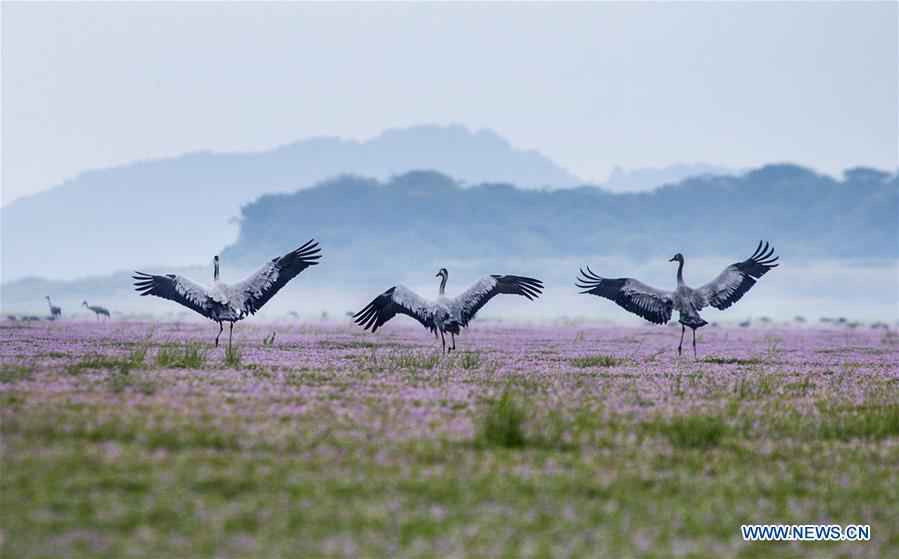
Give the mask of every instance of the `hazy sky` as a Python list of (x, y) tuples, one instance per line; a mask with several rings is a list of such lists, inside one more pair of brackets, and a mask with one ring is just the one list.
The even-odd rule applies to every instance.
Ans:
[(794, 161), (833, 174), (859, 164), (895, 170), (897, 154), (897, 3), (780, 3), (512, 4), (261, 4), (235, 3), (23, 4), (2, 2), (2, 202), (52, 186), (87, 169), (199, 150), (261, 150), (319, 134), (366, 140), (386, 128), (427, 123), (461, 123), (473, 129), (489, 127), (522, 148), (535, 148), (585, 180), (602, 181), (616, 164), (628, 168), (700, 161), (740, 168), (776, 161)]

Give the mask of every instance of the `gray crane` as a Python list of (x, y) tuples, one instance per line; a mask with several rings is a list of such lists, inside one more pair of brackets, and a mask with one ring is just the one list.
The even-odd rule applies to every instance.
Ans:
[(456, 349), (455, 336), (460, 333), (462, 327), (466, 327), (476, 314), (490, 299), (499, 294), (512, 294), (521, 295), (532, 301), (542, 293), (543, 286), (540, 280), (526, 277), (510, 275), (488, 275), (481, 278), (467, 290), (455, 298), (450, 299), (445, 296), (445, 288), (448, 278), (448, 271), (442, 267), (434, 277), (441, 277), (438, 299), (432, 301), (426, 300), (404, 285), (399, 285), (392, 287), (374, 299), (365, 307), (353, 316), (355, 322), (365, 329), (374, 332), (398, 313), (409, 315), (437, 336), (439, 331), (444, 353), (448, 351), (444, 333), (450, 333), (452, 341), (450, 352)]
[(49, 306), (51, 314), (51, 320), (55, 320), (61, 316), (61, 307), (53, 305), (49, 296), (45, 296)]
[(687, 286), (683, 278), (684, 256), (678, 252), (669, 261), (679, 263), (677, 274), (677, 288), (672, 292), (657, 289), (631, 278), (608, 279), (597, 275), (588, 268), (585, 273), (582, 269), (576, 285), (585, 291), (580, 292), (610, 299), (625, 309), (653, 323), (664, 324), (671, 320), (672, 310), (678, 310), (682, 331), (678, 352), (680, 356), (686, 326), (693, 331), (693, 350), (696, 357), (696, 329), (706, 325), (706, 321), (699, 315), (699, 311), (709, 305), (721, 310), (726, 309), (738, 301), (756, 282), (763, 275), (776, 266), (779, 257), (773, 256), (774, 250), (766, 241), (763, 248), (761, 240), (756, 250), (747, 260), (730, 265), (712, 281), (696, 289)]
[(220, 328), (214, 342), (217, 348), (224, 322), (230, 322), (229, 345), (230, 350), (234, 323), (256, 313), (269, 299), (302, 271), (310, 266), (318, 264), (317, 260), (321, 257), (318, 244), (311, 240), (295, 250), (267, 262), (254, 273), (241, 282), (230, 284), (219, 282), (219, 256), (214, 256), (214, 284), (210, 287), (201, 286), (179, 275), (154, 275), (138, 272), (133, 276), (135, 288), (141, 296), (152, 295), (174, 301), (218, 323)]
[(93, 306), (89, 305), (85, 299), (82, 304), (86, 308), (95, 313), (98, 323), (101, 315), (105, 317), (104, 320), (110, 317), (110, 311), (104, 307), (100, 306)]

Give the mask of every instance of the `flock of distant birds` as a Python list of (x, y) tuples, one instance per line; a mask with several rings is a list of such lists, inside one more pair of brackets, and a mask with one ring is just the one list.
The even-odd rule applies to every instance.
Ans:
[[(682, 330), (678, 350), (681, 355), (686, 328), (691, 328), (693, 352), (696, 356), (696, 330), (708, 324), (698, 312), (708, 306), (723, 310), (733, 305), (764, 275), (778, 265), (773, 247), (760, 241), (751, 257), (726, 267), (715, 279), (697, 288), (687, 286), (683, 277), (685, 258), (680, 252), (668, 261), (678, 263), (675, 289), (671, 291), (658, 289), (632, 278), (604, 278), (588, 268), (580, 271), (576, 284), (583, 293), (609, 299), (628, 311), (656, 324), (668, 324), (673, 311), (678, 311)], [(269, 261), (243, 281), (231, 284), (219, 282), (220, 265), (218, 255), (214, 257), (213, 286), (206, 287), (176, 274), (158, 275), (134, 272), (135, 289), (142, 296), (150, 295), (174, 301), (218, 323), (219, 329), (214, 341), (217, 348), (225, 322), (229, 323), (229, 349), (231, 345), (234, 323), (254, 314), (291, 280), (307, 268), (319, 263), (321, 252), (316, 242), (312, 239), (295, 250)], [(478, 311), (495, 296), (501, 294), (521, 295), (530, 300), (538, 298), (543, 292), (543, 284), (539, 279), (514, 275), (486, 275), (455, 298), (446, 297), (445, 290), (449, 274), (446, 268), (441, 268), (436, 275), (440, 280), (437, 299), (432, 300), (422, 297), (404, 285), (393, 286), (376, 297), (353, 317), (355, 323), (373, 333), (398, 314), (410, 316), (441, 340), (444, 354), (456, 349), (455, 336), (473, 320)], [(91, 305), (85, 300), (82, 305), (95, 313), (98, 321), (111, 316), (105, 307)], [(61, 316), (61, 309), (47, 297), (51, 321)], [(821, 320), (852, 326), (845, 318)], [(40, 320), (35, 316), (26, 316), (21, 320)], [(739, 326), (749, 327), (751, 322), (745, 320)], [(804, 318), (796, 316), (795, 322), (805, 322)], [(450, 337), (449, 347), (446, 340), (447, 333)]]
[[(95, 313), (98, 323), (102, 315), (103, 320), (111, 317), (109, 310), (104, 307), (95, 305), (89, 305), (85, 299), (81, 305)], [(61, 317), (62, 313), (61, 307), (52, 304), (50, 296), (45, 296), (49, 306), (50, 315), (45, 318), (50, 321), (54, 321)], [(28, 315), (20, 317), (13, 315), (6, 315), (7, 320), (16, 321), (16, 320), (29, 321), (40, 321), (41, 317), (34, 315)]]

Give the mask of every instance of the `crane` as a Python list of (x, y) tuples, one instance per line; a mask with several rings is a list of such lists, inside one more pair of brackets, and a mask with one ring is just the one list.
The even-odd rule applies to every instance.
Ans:
[(778, 256), (773, 256), (774, 248), (760, 241), (756, 250), (750, 258), (727, 267), (712, 281), (696, 289), (687, 286), (683, 278), (684, 256), (680, 253), (675, 254), (668, 262), (679, 262), (677, 273), (677, 286), (674, 291), (660, 290), (632, 278), (605, 278), (593, 273), (588, 266), (586, 273), (582, 269), (576, 285), (585, 290), (580, 293), (599, 296), (613, 301), (623, 308), (653, 323), (664, 324), (670, 320), (673, 310), (678, 310), (682, 331), (678, 352), (680, 356), (686, 327), (690, 327), (693, 333), (693, 350), (696, 357), (696, 329), (709, 324), (698, 314), (705, 306), (712, 306), (720, 310), (726, 309), (741, 299), (759, 278), (778, 265)]
[(234, 323), (254, 314), (293, 278), (310, 266), (317, 265), (321, 256), (319, 246), (313, 239), (295, 250), (267, 262), (254, 273), (242, 281), (232, 284), (219, 282), (219, 255), (214, 255), (214, 284), (208, 288), (178, 275), (152, 275), (137, 271), (133, 277), (135, 288), (141, 296), (152, 295), (174, 301), (218, 323), (220, 328), (215, 340), (216, 348), (223, 330), (223, 322), (229, 322), (229, 346), (230, 351)]
[(461, 328), (466, 327), (476, 314), (490, 299), (499, 294), (511, 294), (520, 295), (532, 300), (538, 297), (542, 293), (543, 285), (541, 281), (533, 278), (511, 275), (491, 275), (483, 276), (468, 289), (453, 299), (445, 297), (445, 289), (448, 278), (447, 268), (441, 268), (434, 277), (441, 277), (438, 299), (431, 301), (423, 298), (404, 285), (397, 285), (386, 290), (353, 316), (355, 322), (365, 329), (374, 332), (398, 313), (408, 315), (415, 319), (436, 336), (440, 335), (444, 355), (448, 351), (444, 333), (450, 333), (452, 342), (449, 352), (456, 350), (455, 335), (460, 334)]
[(53, 305), (51, 301), (50, 296), (45, 296), (49, 306), (51, 314), (51, 320), (55, 320), (61, 316), (61, 307)]
[(82, 304), (82, 305), (91, 311), (95, 313), (98, 323), (100, 320), (100, 316), (102, 315), (106, 318), (110, 318), (110, 314), (109, 310), (104, 307), (100, 306), (93, 306), (89, 305), (85, 299)]

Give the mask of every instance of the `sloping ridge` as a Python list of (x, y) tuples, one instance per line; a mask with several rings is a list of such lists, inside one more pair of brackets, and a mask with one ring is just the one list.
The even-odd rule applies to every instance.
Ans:
[(325, 137), (305, 140), (265, 152), (221, 154), (205, 152), (87, 172), (55, 188), (11, 203), (1, 211), (2, 280), (34, 275), (52, 278), (75, 277), (155, 264), (178, 266), (197, 264), (198, 255), (211, 255), (236, 240), (241, 206), (266, 193), (292, 191), (344, 173), (384, 179), (415, 169), (434, 169), (470, 183), (501, 180), (532, 187), (576, 185), (578, 179), (536, 152), (518, 150), (491, 131), (472, 132), (459, 125), (443, 127), (427, 126), (390, 130), (364, 143)]

